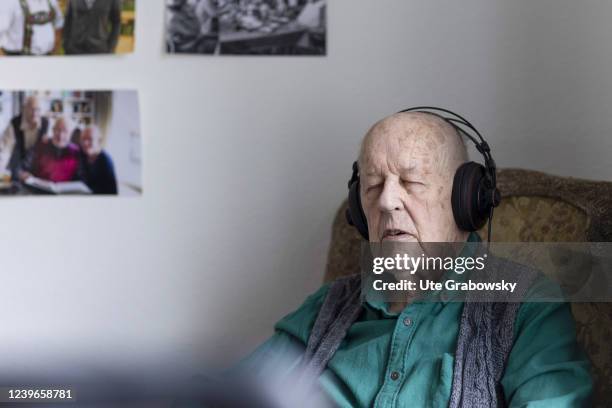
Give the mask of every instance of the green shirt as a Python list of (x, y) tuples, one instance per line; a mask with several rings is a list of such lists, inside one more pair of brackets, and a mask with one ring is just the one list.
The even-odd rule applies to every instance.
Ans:
[[(352, 326), (319, 381), (324, 392), (340, 407), (448, 407), (451, 390), (456, 343), (463, 304), (458, 302), (429, 302), (415, 301), (398, 314), (390, 313), (386, 305), (367, 301), (359, 318)], [(574, 324), (569, 305), (565, 303), (522, 303), (515, 324), (515, 341), (502, 381), (505, 396), (509, 407), (574, 407), (589, 406), (592, 387), (589, 362), (577, 345)], [(269, 367), (291, 358), (289, 367), (297, 365), (300, 356), (294, 350), (303, 350), (328, 289), (326, 284), (312, 295), (294, 312), (281, 319), (275, 326), (276, 333), (241, 363), (241, 367), (247, 369), (254, 375), (261, 366)]]

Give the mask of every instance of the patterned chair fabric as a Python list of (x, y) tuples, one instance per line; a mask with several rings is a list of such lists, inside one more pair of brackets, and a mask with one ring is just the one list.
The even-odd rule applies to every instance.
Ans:
[[(498, 182), (503, 198), (501, 205), (495, 212), (493, 223), (493, 242), (612, 242), (612, 183), (591, 181), (559, 177), (533, 171), (514, 169), (505, 169), (498, 172)], [(607, 407), (612, 399), (612, 328), (612, 303), (572, 303), (572, 309), (577, 327), (578, 339), (592, 361), (595, 381), (594, 407)], [(334, 220), (325, 278), (327, 282), (359, 271), (360, 237), (355, 229), (346, 223), (344, 214), (347, 205), (346, 200), (338, 211)], [(479, 233), (484, 240), (488, 237), (486, 225)]]

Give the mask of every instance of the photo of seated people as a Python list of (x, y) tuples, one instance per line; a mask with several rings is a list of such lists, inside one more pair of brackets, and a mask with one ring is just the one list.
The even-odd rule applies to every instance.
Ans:
[(167, 49), (169, 53), (241, 55), (326, 55), (326, 0), (166, 0), (167, 13), (166, 24), (166, 33)]
[[(139, 195), (142, 191), (140, 180), (139, 112), (136, 92), (127, 91), (112, 92), (72, 91), (45, 91), (25, 92), (1, 91), (0, 96), (0, 125), (2, 129), (0, 136), (0, 195), (76, 194), (91, 195)], [(116, 114), (132, 118), (128, 123), (117, 123), (114, 119)]]
[(1, 0), (0, 5), (0, 55), (11, 56), (73, 55), (96, 54), (117, 54), (132, 53), (134, 46), (135, 0)]

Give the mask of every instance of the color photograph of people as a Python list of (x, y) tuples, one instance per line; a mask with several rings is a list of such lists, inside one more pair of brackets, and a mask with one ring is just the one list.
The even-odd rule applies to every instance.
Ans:
[(0, 55), (13, 56), (69, 55), (129, 53), (134, 50), (135, 0), (1, 0), (0, 5)]
[(0, 195), (81, 194), (108, 195), (138, 195), (142, 194), (141, 179), (139, 115), (137, 93), (133, 91), (98, 92), (84, 91), (58, 91), (18, 92), (0, 92)]
[(326, 0), (166, 0), (167, 13), (166, 20), (166, 38), (168, 53), (239, 55), (326, 55)]

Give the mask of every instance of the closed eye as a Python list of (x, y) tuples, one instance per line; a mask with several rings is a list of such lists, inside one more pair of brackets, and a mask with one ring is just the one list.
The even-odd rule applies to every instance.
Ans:
[(426, 184), (422, 182), (414, 180), (402, 180), (402, 183), (407, 189), (420, 191), (426, 187)]
[(378, 189), (382, 188), (383, 184), (384, 183), (379, 183), (367, 186), (366, 187), (366, 193), (369, 193)]

